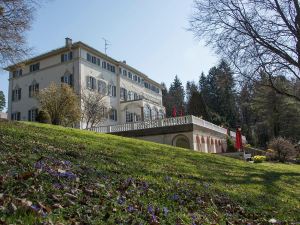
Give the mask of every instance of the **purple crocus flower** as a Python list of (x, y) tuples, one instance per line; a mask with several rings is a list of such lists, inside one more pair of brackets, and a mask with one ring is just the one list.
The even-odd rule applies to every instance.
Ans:
[(149, 205), (147, 210), (149, 214), (154, 214), (154, 208), (150, 205)]
[(133, 212), (135, 210), (133, 206), (129, 205), (131, 206), (128, 206), (127, 210), (129, 211), (127, 212)]
[(117, 198), (119, 199), (117, 200), (118, 204), (123, 205), (124, 204), (126, 199), (122, 196)]

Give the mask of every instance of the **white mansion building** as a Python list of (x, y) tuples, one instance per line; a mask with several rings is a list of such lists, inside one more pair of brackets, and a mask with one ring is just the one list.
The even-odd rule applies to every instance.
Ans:
[[(219, 153), (227, 151), (226, 139), (229, 135), (234, 138), (236, 134), (233, 132), (192, 115), (179, 117), (165, 118), (165, 109), (162, 103), (162, 88), (159, 83), (154, 81), (144, 74), (131, 66), (127, 65), (125, 61), (118, 61), (81, 42), (72, 43), (72, 39), (66, 38), (65, 46), (46, 53), (6, 68), (9, 72), (8, 118), (12, 120), (22, 120), (35, 121), (38, 113), (39, 104), (35, 96), (42, 89), (46, 88), (53, 82), (58, 84), (62, 83), (66, 83), (73, 87), (76, 93), (80, 95), (81, 91), (88, 89), (89, 91), (98, 92), (105, 95), (105, 99), (110, 109), (110, 113), (106, 121), (98, 127), (91, 128), (94, 132), (111, 133), (118, 135), (138, 138), (150, 141), (187, 148), (197, 151), (212, 153)], [(85, 128), (84, 121), (77, 127)], [(245, 136), (243, 140), (245, 143)]]
[[(71, 38), (66, 38), (65, 46), (46, 53), (6, 68), (9, 72), (8, 117), (12, 120), (22, 120), (35, 121), (38, 111), (38, 102), (34, 94), (49, 86), (51, 82), (60, 83), (66, 83), (72, 86), (77, 94), (80, 94), (82, 90), (86, 89), (104, 94), (110, 110), (110, 114), (103, 125), (113, 125), (131, 122), (153, 120), (163, 118), (165, 114), (165, 109), (162, 104), (162, 93), (160, 84), (154, 81), (144, 74), (131, 66), (127, 65), (125, 61), (118, 61), (81, 42), (72, 43)], [(79, 127), (83, 127), (82, 123)]]

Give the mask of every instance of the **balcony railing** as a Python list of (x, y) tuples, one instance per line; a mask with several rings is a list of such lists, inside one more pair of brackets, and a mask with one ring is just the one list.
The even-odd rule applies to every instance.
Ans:
[[(209, 122), (197, 117), (188, 115), (190, 116), (175, 117), (156, 120), (152, 120), (140, 122), (127, 123), (118, 125), (108, 126), (104, 126), (94, 127), (89, 130), (102, 133), (112, 133), (130, 131), (136, 130), (140, 130), (152, 128), (156, 128), (173, 126), (189, 124), (194, 124), (217, 132), (226, 135), (228, 130), (222, 127), (221, 127)], [(230, 136), (235, 138), (236, 134), (235, 132), (231, 131), (230, 132)], [(245, 141), (246, 140), (244, 136), (241, 138)]]

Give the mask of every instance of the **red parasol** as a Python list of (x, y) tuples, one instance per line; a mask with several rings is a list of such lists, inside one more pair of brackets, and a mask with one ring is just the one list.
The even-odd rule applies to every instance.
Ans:
[(235, 146), (237, 150), (243, 149), (242, 148), (242, 141), (241, 128), (237, 128), (236, 131), (236, 141)]

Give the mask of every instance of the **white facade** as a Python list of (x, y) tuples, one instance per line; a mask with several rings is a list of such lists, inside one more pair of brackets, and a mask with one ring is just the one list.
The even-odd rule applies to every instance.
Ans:
[[(79, 95), (82, 90), (89, 89), (94, 92), (105, 90), (106, 100), (108, 104), (109, 108), (113, 109), (111, 114), (102, 125), (114, 125), (129, 122), (144, 121), (156, 119), (164, 117), (165, 110), (162, 104), (162, 94), (160, 84), (150, 79), (144, 74), (128, 65), (124, 62), (117, 61), (89, 46), (81, 42), (72, 43), (71, 39), (67, 38), (65, 46), (15, 65), (5, 68), (10, 72), (9, 77), (8, 116), (9, 119), (30, 121), (35, 120), (35, 116), (39, 107), (38, 102), (34, 96), (35, 92), (47, 87), (53, 82), (58, 84), (62, 82), (69, 83)], [(79, 126), (84, 127), (83, 122)]]

